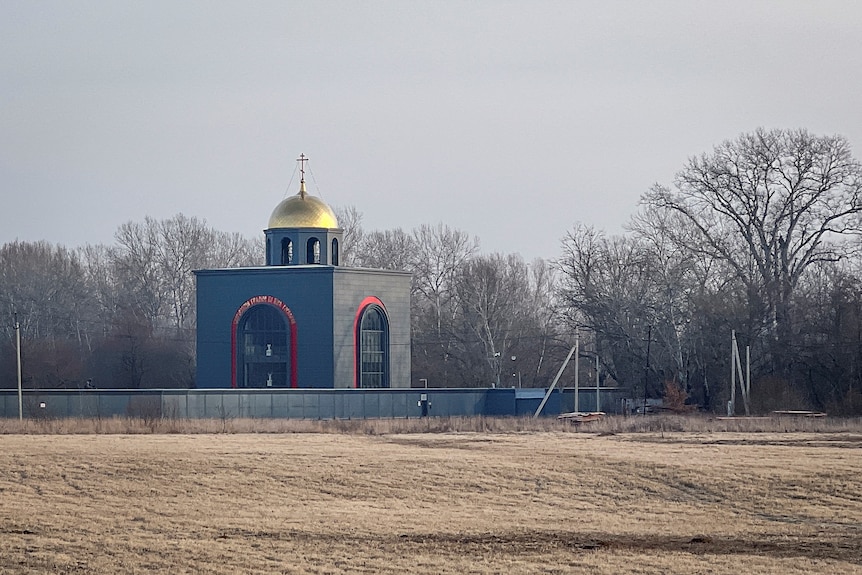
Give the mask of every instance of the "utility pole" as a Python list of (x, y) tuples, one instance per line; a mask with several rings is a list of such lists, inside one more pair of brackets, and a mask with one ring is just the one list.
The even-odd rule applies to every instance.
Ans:
[(574, 380), (574, 412), (579, 414), (579, 357), (580, 353), (579, 348), (579, 328), (576, 327), (575, 339), (574, 370), (575, 375)]
[(596, 379), (596, 411), (601, 413), (600, 392), (600, 357), (598, 351), (596, 351), (595, 363)]
[(646, 356), (645, 374), (644, 383), (644, 402), (643, 415), (645, 416), (647, 412), (647, 398), (648, 376), (649, 371), (650, 367), (650, 358), (651, 336), (651, 324), (648, 328), (648, 334)]
[(21, 351), (20, 326), (17, 317), (17, 312), (13, 313), (14, 327), (16, 334), (17, 371), (18, 408), (19, 414), (19, 420), (23, 420), (22, 380), (22, 370)]

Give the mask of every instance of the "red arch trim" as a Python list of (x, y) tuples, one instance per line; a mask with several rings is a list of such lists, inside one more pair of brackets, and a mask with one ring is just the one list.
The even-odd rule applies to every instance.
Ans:
[(231, 388), (237, 388), (237, 333), (238, 325), (243, 315), (253, 306), (264, 304), (270, 305), (280, 310), (288, 320), (290, 332), (290, 351), (291, 361), (290, 388), (298, 388), (297, 349), (297, 328), (295, 319), (290, 309), (280, 300), (274, 296), (262, 295), (250, 298), (239, 307), (234, 316), (231, 328)]
[(358, 378), (360, 357), (361, 349), (359, 339), (359, 323), (366, 308), (371, 305), (377, 305), (386, 312), (385, 306), (381, 300), (374, 296), (368, 296), (362, 301), (357, 310), (354, 320), (353, 330), (354, 340), (354, 367), (353, 382), (354, 388), (359, 388), (359, 383)]

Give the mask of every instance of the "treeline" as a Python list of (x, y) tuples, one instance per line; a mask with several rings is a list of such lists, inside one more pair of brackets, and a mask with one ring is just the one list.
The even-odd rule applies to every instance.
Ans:
[[(218, 232), (197, 219), (178, 215), (169, 219), (125, 223), (118, 228), (113, 246), (88, 246), (74, 250), (45, 243), (11, 242), (0, 247), (0, 305), (7, 311), (0, 362), (0, 386), (8, 388), (17, 386), (13, 313), (17, 313), (23, 339), (24, 381), (27, 388), (134, 388), (195, 386), (195, 290), (193, 269), (263, 265), (263, 242)], [(553, 317), (554, 286), (550, 264), (540, 260), (528, 265), (519, 256), (478, 255), (478, 239), (443, 225), (423, 226), (409, 233), (398, 230), (365, 233), (361, 227), (361, 215), (354, 209), (341, 210), (340, 219), (345, 229), (343, 263), (353, 266), (413, 271), (413, 382), (426, 378), (431, 386), (466, 387), (497, 385), (544, 386), (558, 366), (559, 349), (565, 346)]]
[[(731, 332), (736, 333), (744, 370), (747, 347), (751, 358), (751, 412), (782, 408), (816, 408), (839, 414), (862, 413), (862, 268), (859, 256), (862, 206), (862, 169), (842, 136), (814, 136), (806, 131), (758, 130), (688, 160), (670, 187), (657, 185), (643, 195), (641, 208), (623, 235), (609, 236), (584, 224), (576, 224), (563, 239), (557, 260), (526, 262), (516, 254), (480, 254), (478, 238), (444, 225), (364, 231), (360, 212), (350, 207), (336, 211), (345, 233), (342, 251), (343, 265), (412, 271), (412, 381), (427, 380), (429, 386), (548, 386), (579, 333), (581, 383), (628, 386), (634, 397), (666, 397), (675, 408), (697, 407), (722, 413), (730, 394)], [(13, 310), (17, 311), (25, 342), (28, 387), (162, 387), (194, 385), (194, 269), (262, 264), (262, 242), (214, 231), (198, 220), (180, 215), (168, 220), (124, 223), (117, 231), (114, 245), (69, 250), (44, 243), (10, 243), (0, 248), (0, 304), (8, 313), (0, 369), (3, 387), (15, 385)], [(564, 375), (564, 384), (572, 385), (572, 367)]]
[(214, 230), (201, 220), (180, 215), (159, 222), (148, 217), (142, 222), (127, 222), (117, 229), (113, 246), (91, 245), (73, 250), (43, 242), (13, 242), (0, 246), (0, 307), (3, 311), (2, 332), (4, 336), (0, 354), (0, 387), (17, 387), (17, 366), (13, 314), (17, 314), (22, 340), (23, 378), (26, 388), (108, 388), (189, 387), (194, 385), (195, 291), (193, 269), (262, 264), (263, 243)]
[[(0, 386), (8, 388), (17, 386), (13, 313), (17, 313), (23, 341), (24, 383), (27, 388), (104, 388), (193, 387), (195, 383), (195, 290), (193, 269), (263, 265), (263, 243), (212, 230), (201, 220), (178, 215), (169, 219), (125, 223), (118, 228), (112, 246), (88, 246), (73, 250), (43, 242), (11, 242), (0, 247), (0, 304), (6, 312), (2, 328), (4, 339), (0, 359)], [(433, 386), (545, 385), (556, 363), (554, 352), (564, 344), (554, 324), (552, 268), (542, 260), (527, 265), (519, 256), (479, 256), (477, 239), (443, 225), (421, 227), (408, 234), (400, 230), (364, 233), (356, 209), (342, 210), (341, 220), (346, 231), (342, 257), (345, 265), (413, 271), (413, 380), (426, 379)]]
[(541, 258), (527, 264), (519, 255), (479, 254), (479, 239), (444, 225), (423, 225), (409, 232), (400, 229), (366, 232), (361, 227), (361, 215), (353, 208), (338, 210), (339, 223), (346, 229), (344, 257), (348, 266), (408, 270), (413, 274), (411, 301), (413, 383), (425, 380), (432, 387), (548, 386), (571, 344), (565, 323), (559, 319), (554, 266)]
[(689, 396), (690, 402), (721, 413), (730, 394), (732, 330), (736, 332), (743, 371), (748, 346), (751, 364), (751, 413), (782, 408), (816, 408), (836, 414), (862, 413), (862, 271), (859, 257), (862, 202), (862, 170), (851, 154), (848, 142), (840, 136), (818, 137), (805, 131), (759, 130), (717, 146), (712, 153), (691, 158), (676, 177), (672, 188), (656, 184), (642, 199), (642, 211), (631, 221), (627, 235), (611, 238), (586, 226), (577, 226), (566, 235), (559, 264), (561, 304), (573, 321), (589, 326), (602, 359), (614, 380), (635, 384), (639, 380), (649, 396)]

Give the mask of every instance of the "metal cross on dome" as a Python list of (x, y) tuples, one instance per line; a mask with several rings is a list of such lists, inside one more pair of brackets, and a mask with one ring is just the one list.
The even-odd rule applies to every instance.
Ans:
[(304, 175), (305, 171), (304, 169), (304, 165), (308, 160), (304, 153), (301, 153), (299, 158), (297, 158), (297, 161), (300, 162), (301, 180), (304, 181)]

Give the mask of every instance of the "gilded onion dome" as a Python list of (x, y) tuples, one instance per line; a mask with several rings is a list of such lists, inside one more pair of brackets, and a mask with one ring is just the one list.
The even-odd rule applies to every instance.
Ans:
[(318, 198), (307, 194), (304, 178), (300, 184), (300, 189), (299, 193), (284, 200), (274, 209), (270, 217), (268, 227), (269, 229), (284, 228), (313, 228), (338, 229), (338, 224), (335, 214), (327, 204)]

